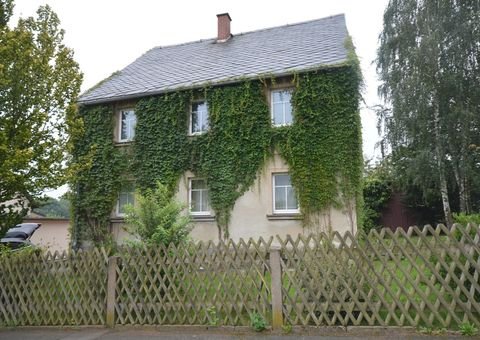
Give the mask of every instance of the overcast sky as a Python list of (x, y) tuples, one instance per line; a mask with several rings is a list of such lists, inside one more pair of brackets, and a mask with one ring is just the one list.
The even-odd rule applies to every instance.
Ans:
[(33, 15), (39, 6), (48, 3), (60, 18), (62, 28), (66, 31), (65, 44), (75, 50), (75, 57), (84, 75), (83, 92), (114, 72), (122, 69), (148, 50), (156, 46), (162, 46), (215, 37), (217, 28), (216, 14), (228, 12), (232, 19), (231, 28), (232, 34), (305, 21), (342, 13), (346, 15), (347, 26), (359, 56), (366, 85), (361, 111), (363, 129), (364, 155), (369, 158), (379, 155), (379, 151), (374, 149), (377, 139), (375, 114), (366, 107), (379, 104), (375, 67), (372, 63), (375, 58), (379, 34), (382, 28), (383, 12), (389, 0), (335, 0), (331, 1), (307, 0), (286, 1), (282, 0), (248, 0), (238, 1), (216, 0), (193, 1), (179, 0), (173, 1), (137, 0), (15, 0), (14, 21), (20, 16), (24, 17)]

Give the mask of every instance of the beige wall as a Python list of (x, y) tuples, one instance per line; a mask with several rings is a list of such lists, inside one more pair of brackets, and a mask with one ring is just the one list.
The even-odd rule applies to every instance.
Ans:
[(28, 218), (23, 220), (23, 223), (40, 223), (42, 226), (35, 232), (31, 238), (31, 242), (36, 245), (47, 249), (51, 251), (59, 251), (68, 250), (70, 241), (69, 224), (69, 219), (37, 218)]
[[(318, 216), (312, 218), (313, 224), (306, 228), (302, 227), (302, 220), (297, 216), (291, 216), (273, 215), (272, 188), (272, 173), (288, 172), (288, 166), (279, 155), (275, 155), (264, 167), (252, 187), (241, 197), (237, 201), (232, 212), (229, 229), (230, 237), (234, 240), (262, 237), (266, 238), (277, 235), (282, 237), (289, 235), (308, 234), (312, 232), (329, 231), (330, 227), (334, 231), (338, 231), (342, 233), (349, 231), (356, 233), (356, 225), (355, 206), (351, 203), (351, 207), (340, 210), (331, 208)], [(218, 240), (218, 230), (214, 221), (194, 221), (194, 228), (191, 235), (195, 240)], [(188, 178), (194, 177), (193, 173), (188, 172), (180, 179), (177, 196), (180, 201), (188, 203)]]

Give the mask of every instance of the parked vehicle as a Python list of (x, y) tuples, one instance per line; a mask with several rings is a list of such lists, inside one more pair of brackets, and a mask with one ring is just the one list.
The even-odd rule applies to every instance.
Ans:
[(15, 226), (9, 229), (5, 235), (4, 238), (0, 239), (0, 245), (3, 245), (13, 250), (25, 247), (33, 246), (30, 240), (31, 237), (38, 228), (42, 225), (38, 223), (23, 223)]

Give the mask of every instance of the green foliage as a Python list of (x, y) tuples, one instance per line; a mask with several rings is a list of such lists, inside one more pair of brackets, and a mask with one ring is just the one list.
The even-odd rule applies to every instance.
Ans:
[(478, 329), (474, 324), (467, 322), (468, 323), (463, 323), (459, 325), (459, 329), (461, 334), (465, 336), (473, 336), (477, 335), (478, 331)]
[(113, 138), (114, 125), (111, 107), (107, 106), (81, 107), (78, 118), (83, 122), (83, 129), (79, 130), (73, 137), (74, 146), (72, 163), (70, 165), (74, 172), (70, 186), (76, 191), (71, 200), (73, 221), (73, 246), (78, 247), (81, 241), (90, 240), (97, 244), (103, 243), (108, 240), (109, 219), (122, 184), (125, 180), (126, 171), (128, 166), (128, 158), (126, 154), (114, 145)]
[(137, 192), (135, 197), (136, 201), (135, 206), (130, 205), (126, 207), (126, 219), (127, 229), (131, 234), (139, 236), (142, 241), (147, 244), (154, 245), (162, 244), (166, 246), (172, 243), (177, 245), (186, 240), (191, 229), (189, 216), (182, 216), (182, 212), (184, 205), (173, 199), (167, 187), (158, 181), (155, 189), (147, 189), (142, 193)]
[(219, 320), (219, 319), (216, 308), (215, 306), (211, 306), (207, 308), (207, 312), (209, 316), (209, 320), (208, 324), (211, 326), (218, 326)]
[(7, 246), (2, 244), (0, 244), (0, 259), (7, 258), (23, 258), (21, 259), (33, 257), (31, 256), (33, 255), (37, 255), (37, 256), (43, 253), (45, 253), (45, 249), (38, 247), (29, 245), (18, 248), (13, 250)]
[(187, 110), (190, 102), (190, 92), (177, 92), (155, 97), (141, 99), (137, 104), (135, 110), (137, 121), (135, 140), (133, 151), (134, 158), (133, 171), (137, 186), (141, 189), (153, 188), (158, 180), (173, 192), (179, 177), (187, 167), (189, 159), (187, 130), (188, 120)]
[(287, 323), (287, 324), (282, 325), (282, 329), (283, 333), (288, 334), (290, 334), (292, 331), (292, 325)]
[(477, 224), (475, 225), (480, 226), (480, 214), (471, 214), (459, 213), (455, 213), (454, 212), (453, 217), (455, 223), (459, 223), (464, 226), (465, 226), (470, 223)]
[(372, 169), (367, 167), (364, 180), (363, 191), (364, 210), (363, 217), (363, 230), (368, 233), (372, 229), (379, 228), (379, 220), (383, 209), (384, 209), (390, 198), (393, 190), (393, 180), (388, 162), (384, 161)]
[(63, 197), (57, 199), (49, 197), (39, 203), (39, 206), (33, 209), (34, 212), (46, 217), (57, 218), (70, 218), (70, 202), (67, 198)]
[[(68, 140), (67, 129), (75, 110), (75, 103), (82, 79), (78, 64), (73, 60), (73, 51), (65, 46), (63, 42), (64, 31), (60, 27), (60, 22), (56, 14), (47, 6), (40, 7), (35, 18), (20, 19), (16, 27), (10, 28), (7, 24), (12, 13), (13, 1), (3, 0), (0, 3), (0, 171), (0, 202), (6, 202), (15, 199), (20, 199), (19, 206), (27, 207), (39, 197), (45, 188), (55, 188), (65, 182), (65, 163)], [(0, 235), (15, 220), (20, 220), (26, 209), (14, 210), (3, 204), (0, 207)]]
[(377, 68), (382, 84), (379, 90), (390, 108), (379, 112), (379, 120), (385, 130), (385, 140), (391, 148), (395, 168), (400, 170), (401, 182), (421, 189), (427, 200), (443, 203), (445, 222), (451, 223), (450, 206), (466, 213), (480, 209), (478, 197), (480, 191), (479, 160), (478, 146), (480, 142), (480, 70), (478, 56), (480, 52), (480, 35), (475, 33), (480, 31), (478, 16), (480, 5), (479, 1), (440, 1), (396, 0), (389, 2), (384, 15), (384, 25), (377, 57)]
[(419, 330), (420, 333), (425, 334), (436, 336), (442, 335), (446, 333), (448, 331), (444, 328), (441, 328), (437, 329), (430, 327), (420, 327)]
[[(154, 187), (156, 182), (162, 182), (169, 195), (173, 195), (182, 174), (189, 170), (196, 176), (205, 179), (209, 188), (209, 196), (217, 221), (220, 238), (228, 238), (228, 226), (231, 212), (237, 199), (251, 187), (266, 162), (276, 148), (285, 159), (291, 170), (293, 183), (298, 189), (300, 206), (304, 215), (319, 212), (332, 205), (338, 207), (361, 202), (361, 129), (358, 108), (360, 80), (358, 70), (351, 66), (343, 66), (334, 69), (318, 71), (295, 77), (293, 101), (294, 111), (294, 123), (290, 126), (278, 128), (271, 126), (271, 118), (265, 95), (265, 85), (259, 81), (246, 81), (233, 85), (206, 88), (196, 91), (179, 91), (141, 99), (137, 103), (135, 109), (137, 120), (135, 140), (131, 147), (121, 148), (132, 161), (132, 168), (123, 168), (128, 178), (133, 178), (141, 194)], [(110, 107), (84, 107), (85, 132), (79, 142), (76, 154), (80, 155), (78, 164), (91, 164), (92, 153), (107, 148), (113, 157), (99, 159), (95, 166), (79, 172), (92, 186), (87, 190), (77, 187), (77, 197), (83, 189), (84, 207), (94, 207), (98, 213), (103, 216), (102, 225), (108, 220), (113, 205), (114, 189), (119, 187), (111, 184), (119, 179), (118, 162), (115, 158), (111, 120), (104, 115), (114, 115)], [(202, 135), (188, 136), (188, 113), (191, 101), (199, 98), (206, 99), (209, 110), (209, 130)], [(104, 192), (94, 191), (106, 180), (112, 191)], [(96, 200), (102, 200), (102, 208), (99, 213)], [(77, 216), (88, 216), (86, 209)], [(97, 174), (94, 182), (93, 177), (93, 169)]]
[(255, 331), (260, 332), (266, 329), (267, 325), (266, 321), (262, 315), (256, 312), (255, 312), (251, 314), (250, 315), (251, 326)]
[(228, 239), (228, 225), (231, 211), (237, 199), (252, 185), (270, 150), (270, 136), (271, 124), (269, 110), (265, 100), (263, 89), (260, 83), (245, 82), (239, 85), (207, 90), (207, 101), (209, 109), (209, 117), (210, 131), (199, 139), (193, 147), (193, 154), (198, 156), (198, 160), (192, 164), (192, 170), (200, 176), (205, 178), (208, 184), (211, 204), (215, 211), (218, 225), (223, 231), (224, 237)]
[(307, 217), (311, 214), (320, 212), (329, 206), (343, 207), (355, 199), (360, 203), (363, 159), (361, 152), (361, 124), (358, 112), (360, 78), (357, 71), (354, 67), (344, 67), (337, 69), (330, 69), (306, 74), (298, 76), (295, 91), (293, 95), (294, 119), (294, 124), (290, 127), (277, 132), (286, 136), (286, 140), (281, 140), (276, 144), (289, 165), (293, 183), (298, 192), (300, 208)]

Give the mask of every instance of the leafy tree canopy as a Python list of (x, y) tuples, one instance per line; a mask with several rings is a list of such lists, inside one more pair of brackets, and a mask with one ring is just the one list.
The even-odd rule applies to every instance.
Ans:
[(445, 219), (448, 224), (452, 222), (450, 204), (455, 209), (466, 212), (480, 208), (478, 200), (480, 169), (479, 155), (480, 145), (480, 2), (476, 0), (437, 1), (433, 0), (390, 0), (384, 15), (384, 25), (377, 57), (377, 68), (382, 84), (379, 90), (389, 107), (379, 111), (379, 119), (385, 130), (385, 141), (391, 149), (393, 165), (403, 177), (402, 182), (421, 189), (425, 197), (432, 201), (432, 193), (441, 198)]
[(67, 129), (71, 124), (82, 79), (78, 64), (73, 60), (73, 51), (63, 44), (64, 31), (60, 27), (59, 19), (49, 6), (43, 6), (38, 9), (36, 16), (18, 20), (17, 26), (12, 28), (7, 25), (12, 14), (13, 8), (13, 0), (0, 0), (0, 191), (0, 235), (10, 225), (19, 221), (29, 206), (41, 193), (45, 188), (55, 188), (65, 182), (65, 159), (69, 143)]

